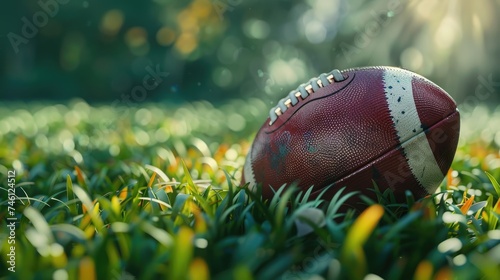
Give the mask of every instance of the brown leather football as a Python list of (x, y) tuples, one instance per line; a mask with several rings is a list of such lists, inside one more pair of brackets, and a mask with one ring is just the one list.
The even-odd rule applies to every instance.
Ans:
[(366, 189), (373, 188), (374, 181), (382, 192), (389, 187), (399, 197), (404, 197), (405, 190), (410, 190), (417, 199), (434, 192), (449, 169), (455, 153), (459, 136), (460, 119), (456, 104), (449, 94), (426, 78), (406, 70), (390, 67), (367, 67), (340, 71), (336, 70), (319, 76), (300, 86), (278, 102), (277, 106), (271, 109), (269, 117), (258, 132), (247, 156), (241, 184), (249, 183), (252, 188), (257, 184), (262, 184), (264, 198), (270, 198), (278, 188), (285, 184), (297, 183), (303, 191), (314, 185), (312, 197), (317, 196), (325, 187), (332, 185), (322, 198), (330, 199), (340, 188), (347, 186), (346, 191), (360, 191), (364, 194), (371, 195)]

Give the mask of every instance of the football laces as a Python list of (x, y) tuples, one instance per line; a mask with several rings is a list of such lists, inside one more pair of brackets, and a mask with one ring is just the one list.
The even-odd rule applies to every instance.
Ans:
[(271, 108), (269, 113), (270, 119), (269, 125), (271, 125), (277, 120), (279, 116), (286, 112), (288, 108), (296, 105), (299, 101), (299, 97), (303, 100), (321, 88), (335, 82), (340, 82), (346, 79), (337, 68), (328, 73), (324, 73), (317, 77), (311, 79), (306, 83), (302, 84), (296, 89), (291, 91), (285, 98), (281, 99), (275, 107)]

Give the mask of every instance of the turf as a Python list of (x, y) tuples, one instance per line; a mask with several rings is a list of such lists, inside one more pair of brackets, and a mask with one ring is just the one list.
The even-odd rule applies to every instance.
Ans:
[[(40, 104), (9, 104), (0, 106), (0, 178), (1, 182), (0, 235), (1, 250), (0, 277), (8, 279), (382, 279), (498, 279), (500, 272), (500, 159), (499, 109), (476, 108), (471, 112), (462, 112), (462, 134), (455, 160), (437, 195), (416, 201), (409, 195), (405, 204), (393, 203), (390, 192), (378, 193), (378, 201), (366, 201), (370, 206), (361, 214), (337, 211), (344, 199), (350, 195), (344, 188), (331, 200), (308, 200), (309, 193), (290, 188), (278, 190), (281, 197), (266, 201), (239, 184), (241, 168), (253, 136), (265, 118), (268, 106), (257, 99), (232, 101), (217, 105), (201, 102), (174, 105), (142, 104), (138, 107), (91, 106), (79, 100), (66, 105)], [(15, 195), (7, 196), (11, 171), (15, 171)], [(15, 246), (15, 273), (8, 270), (12, 245)], [(10, 219), (15, 219), (15, 232), (9, 230)], [(15, 235), (15, 244), (9, 244), (11, 234)]]

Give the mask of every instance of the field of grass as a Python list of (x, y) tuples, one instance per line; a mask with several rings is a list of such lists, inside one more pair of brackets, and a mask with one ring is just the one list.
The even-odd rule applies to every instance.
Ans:
[[(281, 199), (263, 201), (256, 195), (239, 186), (242, 165), (253, 137), (265, 118), (269, 105), (256, 100), (237, 100), (215, 105), (204, 102), (172, 105), (142, 104), (138, 108), (91, 106), (81, 101), (74, 101), (67, 105), (35, 104), (5, 104), (0, 106), (0, 279), (335, 279), (500, 279), (500, 167), (500, 109), (475, 108), (472, 112), (462, 112), (462, 134), (455, 160), (437, 195), (417, 202), (408, 196), (408, 204), (392, 204), (390, 193), (379, 194), (379, 200), (361, 214), (337, 212), (339, 207), (348, 194), (344, 189), (332, 201), (316, 200), (308, 201), (308, 194), (291, 188), (283, 191)], [(8, 227), (14, 220), (16, 229)]]

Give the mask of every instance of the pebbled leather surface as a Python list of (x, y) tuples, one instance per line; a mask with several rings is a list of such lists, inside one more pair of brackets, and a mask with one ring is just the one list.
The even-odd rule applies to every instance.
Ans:
[[(408, 188), (418, 198), (427, 194), (427, 190), (413, 176), (402, 149), (386, 100), (383, 81), (384, 67), (374, 67), (348, 70), (342, 72), (348, 76), (347, 80), (324, 87), (285, 112), (271, 127), (268, 118), (256, 136), (250, 152), (251, 166), (257, 183), (263, 184), (263, 197), (272, 197), (273, 193), (271, 188), (277, 189), (284, 184), (296, 183), (304, 189), (315, 186), (313, 193), (317, 195), (326, 185), (335, 184), (327, 193), (325, 198), (331, 197), (340, 187), (347, 186), (347, 191), (364, 190), (373, 186), (372, 179), (378, 184), (382, 191), (386, 188), (391, 188), (402, 194)], [(459, 116), (454, 102), (447, 93), (425, 78), (401, 69), (403, 75), (412, 75), (412, 87), (417, 112), (407, 112), (408, 114), (420, 117), (424, 131), (414, 133), (424, 133), (431, 147), (435, 159), (444, 175), (451, 164), (458, 140), (459, 128)]]
[[(325, 198), (333, 197), (340, 188), (347, 186), (346, 192), (355, 191), (361, 191), (365, 189), (373, 188), (373, 182), (375, 182), (382, 192), (388, 188), (393, 189), (396, 200), (402, 202), (406, 202), (405, 191), (410, 190), (416, 198), (421, 198), (429, 194), (426, 189), (422, 187), (413, 175), (409, 167), (404, 154), (401, 148), (396, 148), (390, 150), (373, 161), (346, 176), (335, 181), (332, 187), (322, 196)], [(439, 162), (444, 165), (447, 165), (446, 172), (453, 159), (454, 153), (454, 149), (449, 147), (456, 147), (459, 137), (447, 138), (447, 141), (435, 141), (436, 153), (439, 153)], [(426, 132), (440, 130), (451, 131), (455, 134), (454, 128), (459, 127), (460, 121), (459, 113), (457, 111), (433, 126)], [(349, 206), (360, 209), (359, 200), (352, 199)], [(376, 195), (372, 192), (363, 191), (363, 194), (371, 198), (376, 201)], [(312, 193), (311, 198), (318, 196), (322, 189), (318, 189)], [(438, 187), (441, 180), (435, 182), (434, 188)], [(413, 138), (406, 143), (417, 140)]]

